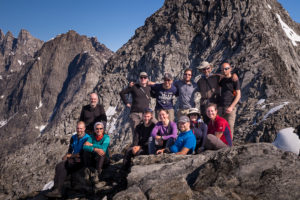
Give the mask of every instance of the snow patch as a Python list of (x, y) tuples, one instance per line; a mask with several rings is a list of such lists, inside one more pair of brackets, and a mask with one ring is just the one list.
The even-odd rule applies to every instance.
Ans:
[(19, 65), (24, 65), (26, 63), (24, 63), (20, 60), (18, 60)]
[(281, 15), (276, 14), (277, 17), (282, 27), (282, 28), (287, 36), (292, 42), (293, 45), (296, 46), (297, 46), (297, 43), (295, 42), (300, 42), (300, 36), (285, 23), (282, 20), (280, 16)]
[(40, 57), (38, 57), (37, 60), (40, 60)]
[(3, 78), (1, 74), (0, 76), (0, 80), (4, 79)]
[(255, 104), (259, 105), (263, 104), (265, 101), (265, 99), (261, 99)]
[(14, 72), (11, 68), (10, 72), (13, 73)]
[(7, 124), (9, 122), (7, 120), (3, 120), (1, 121), (0, 122), (0, 128), (1, 128)]
[(285, 106), (286, 105), (290, 103), (288, 102), (283, 102), (283, 104), (277, 106), (269, 110), (266, 115), (265, 114), (262, 120), (263, 120), (263, 121), (267, 119), (268, 116), (279, 110)]
[(41, 101), (40, 99), (39, 105), (35, 107), (35, 110), (37, 110), (43, 106), (42, 102)]
[(54, 181), (53, 180), (44, 185), (42, 191), (49, 190), (54, 186)]
[(271, 9), (273, 8), (268, 4), (267, 5), (269, 9)]
[(39, 126), (35, 126), (36, 129), (40, 130), (40, 132), (44, 132), (42, 131), (46, 128), (47, 124)]
[(114, 132), (116, 129), (116, 125), (117, 119), (112, 119), (112, 120), (108, 125), (109, 129), (108, 132), (109, 134)]
[(114, 107), (111, 106), (107, 109), (106, 114), (107, 117), (109, 121), (110, 120), (112, 116), (116, 114), (116, 107)]
[(0, 98), (3, 99), (4, 98), (4, 94), (3, 96), (2, 94)]

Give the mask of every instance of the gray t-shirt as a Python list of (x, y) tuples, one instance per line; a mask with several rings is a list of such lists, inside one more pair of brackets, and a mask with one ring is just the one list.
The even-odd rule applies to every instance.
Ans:
[(195, 106), (194, 97), (195, 99), (195, 94), (198, 90), (198, 88), (197, 84), (192, 81), (190, 84), (184, 83), (186, 82), (182, 80), (178, 80), (174, 82), (174, 85), (177, 89), (177, 95), (180, 97), (178, 98), (179, 104), (179, 109), (185, 109), (194, 108)]

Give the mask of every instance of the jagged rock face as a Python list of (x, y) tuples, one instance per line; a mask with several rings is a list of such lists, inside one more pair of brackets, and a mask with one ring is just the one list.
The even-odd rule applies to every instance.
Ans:
[(226, 148), (216, 152), (209, 151), (201, 155), (184, 156), (166, 155), (153, 157), (151, 156), (140, 156), (134, 159), (134, 164), (128, 177), (128, 189), (116, 194), (113, 199), (297, 199), (300, 197), (299, 168), (300, 162), (298, 156), (292, 153), (283, 152), (270, 144), (264, 143), (259, 143), (230, 148)]
[[(103, 102), (107, 105), (115, 106), (122, 113), (115, 116), (117, 129), (114, 141), (122, 146), (130, 141), (126, 133), (130, 131), (126, 125), (128, 111), (120, 101), (118, 93), (122, 87), (126, 87), (128, 80), (137, 80), (139, 72), (146, 71), (153, 81), (161, 81), (163, 71), (171, 72), (177, 79), (181, 78), (182, 70), (189, 67), (193, 69), (195, 76), (200, 75), (196, 68), (202, 60), (206, 60), (213, 63), (217, 72), (221, 62), (229, 62), (234, 68), (240, 79), (242, 87), (242, 99), (244, 103), (240, 106), (236, 123), (236, 144), (244, 142), (246, 138), (251, 138), (258, 126), (268, 123), (272, 126), (276, 124), (283, 124), (294, 127), (299, 126), (298, 122), (283, 123), (281, 118), (274, 119), (270, 123), (270, 117), (263, 121), (258, 119), (256, 105), (259, 99), (265, 99), (268, 104), (273, 103), (274, 107), (288, 101), (294, 109), (299, 110), (300, 76), (299, 42), (289, 39), (284, 30), (282, 21), (288, 25), (296, 34), (300, 35), (300, 26), (289, 18), (288, 13), (274, 0), (218, 1), (191, 1), (187, 0), (171, 1), (167, 0), (159, 10), (146, 20), (145, 25), (137, 29), (134, 36), (120, 49), (116, 53), (105, 66), (107, 76), (100, 80), (97, 89), (102, 96)], [(289, 118), (297, 118), (296, 113), (284, 113)], [(267, 106), (260, 113), (268, 113)], [(276, 132), (269, 133), (265, 132), (262, 134), (273, 134), (272, 138)], [(111, 98), (106, 97), (109, 92)]]

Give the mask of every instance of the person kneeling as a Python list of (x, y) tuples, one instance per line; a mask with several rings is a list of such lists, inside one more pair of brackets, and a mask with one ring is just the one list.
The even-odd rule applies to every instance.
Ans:
[(126, 170), (130, 167), (132, 157), (140, 155), (145, 155), (149, 154), (148, 151), (148, 140), (155, 125), (152, 121), (153, 116), (153, 112), (151, 109), (147, 109), (143, 112), (142, 121), (135, 129), (134, 137), (132, 147), (129, 148), (126, 152), (125, 156), (123, 160), (123, 169)]
[(109, 163), (109, 159), (108, 148), (110, 140), (110, 137), (106, 134), (105, 133), (104, 128), (105, 128), (103, 123), (101, 122), (96, 122), (94, 126), (94, 129), (95, 133), (85, 142), (83, 147), (84, 153), (84, 164), (85, 166), (90, 168), (90, 170), (97, 173), (96, 180), (94, 180), (94, 182), (98, 182), (101, 173), (104, 165), (108, 165)]
[(191, 129), (190, 128), (190, 119), (186, 116), (181, 116), (178, 121), (179, 130), (181, 131), (175, 142), (171, 147), (163, 149), (158, 150), (156, 153), (156, 154), (167, 153), (175, 153), (178, 155), (183, 155), (192, 154), (195, 149), (196, 145), (196, 138)]
[(206, 111), (207, 116), (211, 119), (210, 120), (208, 126), (208, 131), (207, 138), (205, 146), (206, 149), (213, 150), (217, 150), (228, 146), (232, 146), (232, 137), (230, 128), (228, 122), (223, 118), (218, 115), (217, 114), (217, 108), (216, 104), (208, 104)]

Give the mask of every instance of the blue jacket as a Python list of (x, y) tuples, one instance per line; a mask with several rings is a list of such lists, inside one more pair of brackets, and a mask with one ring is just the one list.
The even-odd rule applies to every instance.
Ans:
[(189, 149), (189, 150), (188, 154), (192, 154), (195, 149), (196, 145), (196, 138), (192, 131), (193, 130), (188, 130), (190, 131), (182, 132), (180, 133), (175, 142), (170, 148), (170, 151), (174, 153), (180, 152), (184, 146), (185, 147)]
[(87, 134), (86, 134), (81, 138), (79, 139), (77, 134), (76, 134), (71, 137), (69, 148), (68, 151), (69, 154), (75, 154), (80, 153), (80, 152), (83, 148), (83, 144), (91, 137)]

